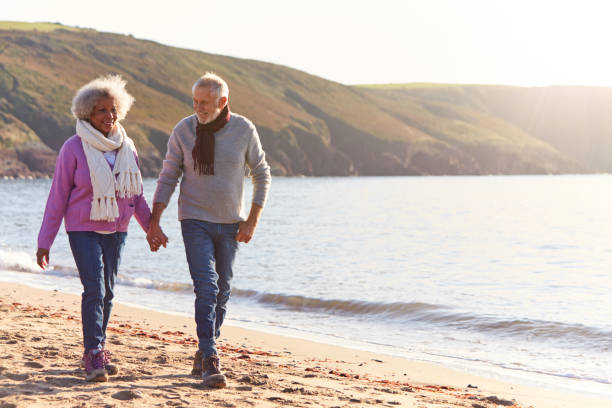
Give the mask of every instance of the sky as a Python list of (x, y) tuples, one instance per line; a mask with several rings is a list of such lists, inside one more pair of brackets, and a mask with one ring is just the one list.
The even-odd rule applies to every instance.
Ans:
[(345, 84), (401, 83), (418, 82), (500, 84), (527, 86), (568, 85), (612, 86), (612, 25), (609, 21), (612, 3), (604, 0), (528, 0), (309, 0), (305, 1), (283, 0), (174, 0), (163, 2), (132, 0), (105, 0), (98, 2), (67, 0), (0, 0), (0, 20), (37, 22), (43, 21), (132, 35), (137, 38), (154, 40), (163, 44), (213, 53), (277, 63)]

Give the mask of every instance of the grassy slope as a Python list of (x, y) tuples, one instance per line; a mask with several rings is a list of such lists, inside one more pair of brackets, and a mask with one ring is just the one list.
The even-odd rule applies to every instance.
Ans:
[[(468, 111), (492, 118), (514, 128), (515, 132), (505, 132), (504, 135), (512, 138), (514, 142), (541, 149), (547, 143), (546, 149), (553, 148), (576, 163), (586, 171), (603, 172), (612, 172), (612, 121), (608, 112), (612, 106), (612, 89), (608, 88), (569, 86), (556, 86), (532, 88), (522, 88), (506, 86), (473, 85), (413, 84), (394, 84), (382, 86), (367, 86), (360, 89), (379, 96), (384, 94), (387, 99), (391, 94), (399, 100), (419, 101), (420, 105), (434, 109), (438, 107)], [(479, 128), (487, 128), (480, 123)]]
[[(121, 73), (129, 82), (128, 89), (136, 96), (137, 102), (126, 121), (126, 126), (142, 151), (155, 160), (164, 151), (166, 138), (175, 123), (181, 118), (190, 114), (190, 85), (203, 71), (212, 70), (227, 78), (231, 91), (231, 106), (234, 111), (245, 114), (258, 125), (273, 163), (291, 173), (316, 174), (321, 167), (329, 173), (349, 174), (350, 160), (330, 145), (330, 133), (322, 119), (305, 111), (296, 99), (311, 100), (321, 98), (328, 104), (332, 115), (342, 115), (346, 110), (343, 106), (351, 105), (357, 126), (364, 130), (368, 138), (376, 139), (370, 132), (377, 131), (375, 122), (371, 123), (362, 119), (371, 109), (367, 102), (355, 96), (350, 88), (276, 65), (232, 58), (173, 48), (124, 36), (86, 31), (76, 32), (61, 30), (43, 32), (33, 31), (0, 31), (0, 83), (6, 96), (4, 110), (28, 125), (47, 145), (56, 150), (72, 131), (72, 120), (69, 114), (69, 106), (72, 95), (79, 86), (98, 75), (113, 72)], [(388, 140), (405, 140), (405, 125), (396, 120), (382, 135)], [(377, 111), (371, 117), (378, 122), (388, 120), (383, 112)], [(307, 156), (316, 152), (323, 153), (313, 161)]]
[[(231, 109), (250, 118), (257, 126), (270, 161), (278, 173), (325, 175), (371, 174), (439, 174), (538, 173), (573, 171), (577, 168), (565, 155), (573, 157), (557, 147), (554, 140), (539, 138), (499, 106), (490, 107), (497, 95), (487, 95), (464, 86), (414, 84), (406, 86), (349, 87), (278, 65), (174, 48), (125, 36), (78, 29), (68, 29), (54, 24), (32, 25), (0, 22), (0, 142), (5, 148), (26, 143), (44, 145), (56, 150), (73, 131), (74, 124), (69, 112), (72, 95), (84, 83), (101, 74), (120, 73), (128, 80), (128, 89), (137, 99), (124, 124), (137, 144), (148, 174), (154, 174), (159, 165), (169, 132), (177, 121), (190, 114), (190, 86), (197, 77), (207, 70), (215, 71), (229, 81)], [(519, 97), (530, 90), (513, 88)]]
[(31, 23), (27, 22), (9, 21), (0, 21), (0, 30), (17, 30), (32, 31), (32, 30), (44, 32), (53, 31), (61, 29), (63, 30), (78, 31), (85, 31), (86, 29), (75, 27), (64, 26), (59, 23), (43, 22)]

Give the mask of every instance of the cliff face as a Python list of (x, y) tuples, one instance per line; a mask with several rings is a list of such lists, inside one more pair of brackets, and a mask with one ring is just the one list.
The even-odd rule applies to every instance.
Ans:
[(612, 90), (603, 88), (527, 88), (478, 86), (402, 85), (349, 87), (282, 66), (174, 48), (125, 36), (51, 25), (20, 25), (18, 31), (8, 23), (0, 23), (0, 175), (52, 175), (55, 154), (65, 140), (74, 133), (74, 121), (70, 114), (71, 99), (78, 87), (100, 75), (119, 72), (128, 82), (128, 90), (136, 97), (136, 103), (123, 123), (138, 148), (144, 175), (157, 176), (171, 130), (180, 119), (192, 113), (190, 87), (203, 72), (213, 71), (225, 78), (230, 85), (230, 109), (249, 117), (256, 125), (274, 173), (280, 175), (346, 176), (353, 175), (486, 174), (517, 174), (609, 171), (612, 143), (609, 135), (612, 123), (604, 114), (612, 99)]

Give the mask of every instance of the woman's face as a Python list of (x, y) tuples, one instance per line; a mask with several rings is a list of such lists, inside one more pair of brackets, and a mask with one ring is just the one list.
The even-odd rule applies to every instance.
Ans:
[(90, 121), (91, 125), (104, 135), (107, 136), (114, 126), (117, 120), (117, 108), (114, 99), (110, 97), (102, 97), (97, 101), (91, 114), (90, 115)]

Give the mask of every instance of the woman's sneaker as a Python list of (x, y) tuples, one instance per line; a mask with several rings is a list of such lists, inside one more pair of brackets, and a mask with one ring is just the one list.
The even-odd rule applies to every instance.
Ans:
[(86, 381), (91, 382), (103, 382), (108, 381), (107, 371), (106, 371), (104, 363), (104, 355), (103, 351), (99, 350), (95, 355), (93, 350), (91, 350), (85, 354), (83, 358), (83, 363), (85, 367), (86, 373)]
[[(105, 349), (104, 347), (104, 343), (101, 344), (102, 348), (102, 352), (104, 353), (104, 364), (108, 375), (115, 375), (119, 372), (117, 366), (111, 363), (111, 352)], [(88, 352), (84, 352), (80, 365), (81, 368), (85, 368), (85, 358)]]
[(111, 352), (103, 348), (100, 353), (103, 353), (104, 360), (104, 364), (106, 371), (108, 375), (115, 375), (119, 372), (117, 366), (111, 363)]

